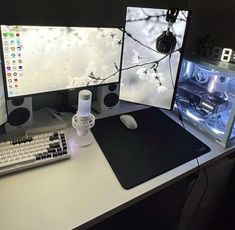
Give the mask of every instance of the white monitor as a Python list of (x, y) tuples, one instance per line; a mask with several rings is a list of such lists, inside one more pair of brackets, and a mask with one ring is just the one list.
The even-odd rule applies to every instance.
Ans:
[(6, 122), (7, 122), (7, 116), (6, 107), (5, 96), (3, 82), (2, 76), (1, 61), (0, 62), (0, 126)]
[(69, 90), (87, 86), (104, 84), (108, 83), (119, 82), (119, 71), (121, 59), (123, 32), (117, 28), (102, 28), (80, 27), (61, 27), (33, 26), (1, 25), (1, 34), (4, 64), (3, 72), (6, 84), (7, 96), (9, 98), (63, 90)]
[[(186, 31), (186, 27), (188, 20), (189, 12), (184, 10), (179, 10), (175, 22), (169, 23), (166, 19), (168, 9), (145, 8), (135, 7), (128, 7), (126, 17), (124, 44), (120, 94), (120, 99), (137, 103), (168, 109), (172, 109), (173, 105), (176, 85), (177, 85), (178, 73), (180, 67), (183, 43)], [(175, 48), (169, 46), (168, 39), (162, 40), (164, 33), (175, 38)], [(160, 52), (158, 49), (160, 46)]]

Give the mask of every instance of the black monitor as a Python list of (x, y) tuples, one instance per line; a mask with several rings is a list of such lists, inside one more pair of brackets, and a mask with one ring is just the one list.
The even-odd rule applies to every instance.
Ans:
[[(0, 68), (0, 126), (7, 122), (7, 116), (6, 107), (5, 96), (3, 83), (2, 74), (2, 69)], [(0, 66), (1, 68), (1, 60), (0, 62)]]
[(166, 109), (172, 109), (173, 105), (179, 70), (181, 62), (182, 51), (189, 17), (190, 16), (189, 11), (183, 10), (179, 10), (175, 8), (165, 9), (133, 7), (128, 7), (126, 17), (123, 58), (120, 94), (120, 99), (142, 104), (145, 104)]
[(6, 25), (1, 25), (2, 56), (4, 61), (3, 75), (5, 83), (7, 99), (17, 97), (64, 90), (70, 90), (95, 85), (99, 85), (119, 82), (119, 70), (121, 61), (123, 30), (116, 28), (69, 27), (37, 26)]

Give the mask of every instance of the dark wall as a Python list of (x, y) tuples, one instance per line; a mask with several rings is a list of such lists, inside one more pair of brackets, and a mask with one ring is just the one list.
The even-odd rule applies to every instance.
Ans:
[(61, 25), (70, 26), (74, 25), (81, 26), (119, 26), (124, 25), (125, 10), (127, 5), (132, 6), (161, 7), (166, 7), (175, 6), (181, 8), (181, 7), (186, 8), (188, 0), (125, 0), (127, 1), (119, 0), (54, 0), (42, 0), (38, 1), (34, 0), (29, 1), (23, 0), (13, 0), (11, 1), (1, 1), (0, 14), (0, 24), (20, 24), (25, 25), (29, 24), (40, 25)]
[(206, 35), (211, 46), (217, 46), (225, 48), (231, 48), (235, 50), (235, 0), (222, 0), (224, 1), (218, 0), (189, 0), (188, 8), (192, 10), (192, 17), (189, 29), (188, 37), (186, 45), (187, 47), (187, 53), (192, 51), (195, 47), (195, 41), (199, 39), (203, 39)]

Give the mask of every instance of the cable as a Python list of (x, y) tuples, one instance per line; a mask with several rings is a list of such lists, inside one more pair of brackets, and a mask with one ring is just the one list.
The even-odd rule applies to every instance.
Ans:
[(168, 58), (169, 64), (169, 68), (171, 81), (172, 87), (175, 91), (175, 85), (173, 80), (173, 76), (172, 71), (171, 64), (170, 60), (171, 62), (171, 54), (169, 54), (169, 60)]
[(198, 158), (196, 158), (197, 162), (197, 176), (194, 181), (193, 184), (189, 190), (189, 191), (186, 197), (185, 201), (181, 210), (182, 210), (181, 213), (183, 211), (188, 200), (197, 182), (200, 174), (200, 167), (199, 163)]
[(204, 168), (204, 169), (206, 176), (206, 185), (204, 190), (201, 196), (195, 209), (194, 210), (193, 214), (192, 214), (190, 219), (187, 225), (186, 230), (189, 229), (190, 226), (192, 222), (193, 218), (198, 210), (204, 197), (206, 193), (208, 188), (208, 183), (209, 185), (208, 180), (209, 182), (208, 175), (206, 168)]

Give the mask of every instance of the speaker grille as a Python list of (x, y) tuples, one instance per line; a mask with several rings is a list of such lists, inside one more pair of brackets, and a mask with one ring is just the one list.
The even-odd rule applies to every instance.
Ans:
[(17, 106), (19, 106), (23, 104), (24, 102), (24, 98), (23, 97), (19, 97), (19, 98), (12, 99), (12, 105)]
[(24, 108), (18, 108), (14, 110), (8, 115), (8, 123), (13, 126), (18, 126), (22, 125), (29, 119), (30, 115), (30, 111), (28, 109)]
[(111, 107), (115, 106), (118, 102), (119, 100), (118, 95), (115, 93), (110, 93), (106, 95), (104, 99), (104, 103), (107, 107)]
[(115, 91), (117, 88), (117, 84), (111, 84), (109, 85), (108, 86), (108, 90), (111, 91)]

